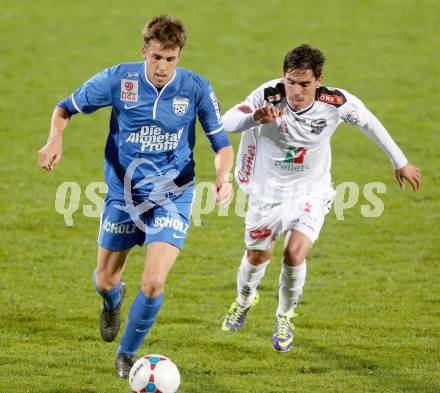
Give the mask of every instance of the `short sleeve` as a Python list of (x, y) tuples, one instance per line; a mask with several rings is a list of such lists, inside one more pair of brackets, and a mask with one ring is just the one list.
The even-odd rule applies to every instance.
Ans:
[(112, 104), (111, 87), (111, 76), (110, 78), (111, 69), (105, 69), (88, 80), (71, 95), (58, 103), (57, 106), (65, 108), (70, 114), (83, 113), (89, 114), (94, 112), (98, 109)]

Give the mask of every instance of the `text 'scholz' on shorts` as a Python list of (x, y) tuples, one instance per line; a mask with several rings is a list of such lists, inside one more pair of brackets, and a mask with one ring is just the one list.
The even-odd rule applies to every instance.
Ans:
[(125, 209), (126, 205), (123, 195), (107, 195), (101, 221), (98, 243), (103, 248), (114, 251), (126, 250), (136, 245), (142, 245), (146, 243), (159, 242), (163, 242), (171, 244), (181, 249), (187, 236), (190, 223), (190, 217), (194, 191), (194, 187), (190, 187), (178, 196), (172, 196), (164, 203), (160, 205), (147, 203), (147, 209), (141, 209), (144, 213), (132, 212), (131, 216)]

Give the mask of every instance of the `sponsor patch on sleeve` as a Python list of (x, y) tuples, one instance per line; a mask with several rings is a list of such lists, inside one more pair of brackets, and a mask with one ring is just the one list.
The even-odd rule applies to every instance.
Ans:
[(357, 125), (359, 122), (359, 117), (356, 111), (351, 111), (344, 116), (343, 120), (346, 122), (350, 123), (354, 125)]
[(343, 93), (337, 89), (334, 89), (328, 88), (324, 86), (321, 86), (317, 89), (315, 99), (319, 101), (320, 102), (322, 102), (338, 107), (342, 106), (347, 100)]
[(325, 102), (331, 104), (342, 105), (344, 102), (342, 97), (340, 96), (333, 95), (327, 94), (321, 94), (319, 97), (319, 101)]
[(264, 100), (273, 105), (276, 105), (280, 103), (285, 96), (285, 88), (283, 83), (278, 83), (276, 86), (272, 87), (266, 87), (264, 90)]

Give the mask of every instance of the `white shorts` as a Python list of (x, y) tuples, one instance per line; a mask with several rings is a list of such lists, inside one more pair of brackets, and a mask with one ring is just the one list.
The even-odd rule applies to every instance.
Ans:
[(245, 240), (246, 248), (252, 250), (266, 250), (270, 248), (272, 240), (277, 240), (279, 236), (289, 230), (297, 230), (303, 233), (310, 239), (312, 243), (318, 239), (320, 231), (323, 225), (325, 216), (330, 210), (335, 194), (332, 188), (331, 191), (322, 195), (308, 195), (293, 199), (289, 202), (281, 203), (269, 204), (252, 197), (249, 198), (249, 202), (248, 209), (245, 221)]

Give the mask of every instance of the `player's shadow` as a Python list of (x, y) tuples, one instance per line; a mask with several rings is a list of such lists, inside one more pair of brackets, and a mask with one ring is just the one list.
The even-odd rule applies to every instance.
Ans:
[(406, 378), (402, 375), (395, 375), (392, 381), (391, 376), (394, 370), (384, 368), (383, 366), (355, 355), (345, 355), (329, 349), (326, 347), (318, 345), (313, 341), (305, 338), (301, 338), (301, 346), (307, 351), (314, 354), (322, 359), (326, 360), (327, 364), (331, 365), (336, 363), (336, 367), (357, 375), (364, 375), (375, 379), (380, 386), (388, 388), (389, 391), (396, 392), (404, 391), (411, 392), (438, 392), (439, 386), (436, 384), (431, 384), (410, 378)]

